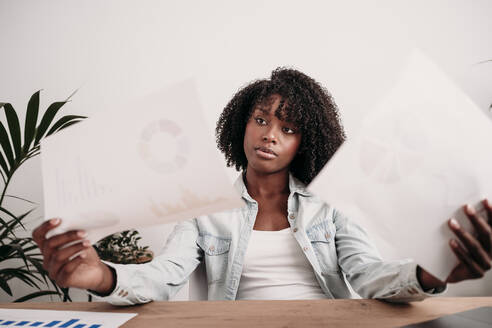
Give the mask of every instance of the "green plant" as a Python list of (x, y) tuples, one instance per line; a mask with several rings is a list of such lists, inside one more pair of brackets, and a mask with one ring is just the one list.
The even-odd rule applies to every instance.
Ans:
[(35, 207), (20, 215), (16, 215), (3, 206), (6, 197), (11, 197), (25, 201), (30, 204), (34, 203), (20, 197), (7, 195), (6, 192), (14, 174), (22, 164), (40, 154), (40, 141), (44, 138), (83, 120), (86, 116), (70, 115), (64, 116), (53, 123), (57, 113), (69, 100), (71, 96), (65, 101), (51, 103), (38, 123), (40, 90), (32, 95), (28, 103), (24, 124), (23, 139), (19, 120), (16, 112), (10, 103), (0, 103), (0, 109), (3, 108), (8, 126), (8, 130), (0, 121), (0, 144), (2, 151), (0, 155), (0, 175), (4, 184), (0, 197), (0, 288), (9, 295), (13, 296), (9, 282), (13, 279), (17, 279), (29, 286), (37, 289), (37, 291), (18, 298), (14, 302), (24, 301), (44, 295), (56, 294), (65, 300), (70, 300), (67, 289), (58, 287), (48, 276), (42, 265), (42, 256), (32, 238), (18, 236), (19, 232), (26, 231), (23, 221), (32, 213)]
[(153, 251), (148, 250), (148, 246), (142, 247), (138, 246), (138, 242), (141, 238), (137, 230), (128, 230), (122, 232), (110, 235), (97, 242), (95, 248), (100, 258), (115, 263), (127, 264), (134, 263), (144, 263), (153, 259)]

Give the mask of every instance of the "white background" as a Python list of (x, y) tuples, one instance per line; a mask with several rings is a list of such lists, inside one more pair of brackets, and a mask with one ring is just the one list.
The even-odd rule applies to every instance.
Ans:
[[(63, 100), (75, 90), (79, 90), (62, 112), (89, 116), (110, 106), (128, 101), (189, 77), (196, 78), (209, 130), (213, 134), (216, 121), (222, 109), (237, 89), (253, 79), (268, 77), (271, 70), (279, 66), (289, 66), (299, 69), (321, 82), (333, 95), (339, 107), (348, 136), (359, 127), (362, 117), (388, 91), (412, 48), (419, 47), (428, 55), (485, 111), (492, 102), (492, 63), (476, 64), (492, 57), (492, 42), (488, 41), (492, 30), (492, 1), (241, 1), (60, 1), (0, 0), (0, 101), (12, 103), (23, 121), (28, 98), (41, 88), (41, 110), (54, 101)], [(39, 159), (34, 159), (18, 170), (7, 193), (30, 199), (40, 204), (36, 214), (31, 216), (32, 226), (37, 225), (42, 215), (42, 185)], [(466, 282), (451, 287), (448, 295), (492, 295), (492, 276), (490, 272), (484, 280)], [(141, 230), (144, 244), (159, 252), (170, 226)], [(4, 204), (20, 212), (26, 207), (17, 201)], [(0, 294), (0, 301), (9, 301), (9, 296)], [(25, 292), (18, 287), (15, 292), (20, 296)], [(236, 174), (229, 170), (232, 179)]]

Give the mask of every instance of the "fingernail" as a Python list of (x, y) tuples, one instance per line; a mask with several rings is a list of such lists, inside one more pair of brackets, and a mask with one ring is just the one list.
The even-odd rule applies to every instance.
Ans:
[(491, 207), (490, 202), (489, 203), (488, 199), (484, 199), (483, 201), (485, 205), (485, 206), (490, 207)]
[(450, 218), (450, 222), (449, 220), (451, 226), (454, 228), (458, 229), (460, 226), (456, 219), (452, 218), (451, 220)]
[(87, 255), (83, 252), (79, 254), (80, 258), (85, 258), (86, 256)]
[(77, 234), (78, 237), (85, 238), (87, 236), (87, 232), (83, 231), (78, 231)]
[(84, 247), (89, 247), (91, 245), (89, 240), (84, 240), (82, 244)]
[(466, 206), (465, 204), (465, 209), (466, 213), (470, 215), (475, 214), (475, 210), (474, 209), (471, 205), (467, 204)]
[(457, 243), (455, 239), (451, 239), (450, 243), (452, 247), (457, 247), (458, 244)]
[(60, 219), (56, 218), (52, 219), (51, 218), (50, 223), (51, 225), (55, 225), (59, 223), (60, 221)]

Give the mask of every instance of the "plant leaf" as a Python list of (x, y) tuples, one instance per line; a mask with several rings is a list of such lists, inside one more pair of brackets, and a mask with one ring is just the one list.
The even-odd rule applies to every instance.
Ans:
[(21, 136), (19, 120), (17, 114), (11, 104), (7, 102), (4, 106), (5, 111), (9, 128), (10, 135), (12, 143), (14, 148), (16, 160), (19, 160), (22, 152), (21, 145), (22, 141), (21, 140)]
[(28, 103), (26, 114), (25, 123), (24, 136), (24, 140), (23, 153), (27, 153), (35, 135), (36, 129), (37, 120), (39, 111), (39, 105), (40, 91), (36, 91), (31, 97)]
[(2, 153), (0, 153), (0, 166), (2, 170), (1, 173), (2, 177), (4, 181), (4, 183), (6, 182), (6, 178), (9, 170), (6, 162), (4, 158)]
[(1, 240), (6, 237), (7, 233), (13, 233), (14, 228), (18, 223), (25, 231), (25, 228), (21, 221), (29, 214), (36, 209), (34, 209), (34, 208), (23, 214), (18, 217), (17, 217), (9, 211), (3, 207), (0, 206), (0, 211), (5, 213), (14, 219), (11, 224), (10, 222), (9, 228), (8, 228), (4, 231), (0, 237), (0, 241)]
[(6, 281), (7, 281), (13, 278), (16, 278), (22, 281), (28, 285), (35, 288), (39, 289), (39, 286), (34, 282), (32, 278), (39, 280), (39, 278), (35, 277), (32, 273), (26, 270), (24, 270), (20, 268), (6, 268), (0, 270), (0, 274), (7, 276)]
[(20, 200), (22, 200), (34, 205), (39, 205), (39, 204), (23, 198), (17, 196), (9, 195), (5, 195), (4, 197), (14, 198)]
[(37, 128), (34, 144), (35, 145), (37, 145), (43, 137), (46, 132), (48, 129), (57, 113), (62, 106), (68, 102), (66, 101), (62, 101), (64, 102), (55, 102), (50, 105), (44, 114), (38, 127)]
[[(0, 144), (7, 158), (10, 168), (10, 170), (15, 167), (15, 163), (12, 149), (8, 135), (4, 126), (2, 122), (0, 122)], [(6, 175), (8, 176), (11, 174), (8, 170)]]
[(51, 128), (48, 132), (47, 135), (48, 136), (60, 130), (65, 127), (67, 126), (63, 126), (70, 123), (74, 120), (88, 118), (84, 116), (72, 115), (67, 115), (58, 120)]
[(38, 291), (24, 296), (13, 301), (14, 302), (22, 302), (38, 297), (46, 295), (59, 295), (58, 291), (44, 290), (42, 291)]
[(6, 280), (4, 279), (0, 276), (0, 286), (8, 295), (12, 296), (12, 292)]
[(75, 121), (71, 121), (65, 124), (56, 131), (57, 132), (58, 132), (68, 127), (77, 123), (82, 122), (82, 120), (73, 120)]

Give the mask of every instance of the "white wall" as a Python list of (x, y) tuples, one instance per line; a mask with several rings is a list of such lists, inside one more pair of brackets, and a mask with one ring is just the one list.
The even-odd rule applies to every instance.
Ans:
[[(38, 89), (43, 89), (41, 101), (43, 107), (56, 100), (64, 99), (75, 90), (79, 89), (72, 102), (63, 109), (64, 113), (92, 115), (111, 104), (127, 101), (188, 77), (193, 77), (197, 80), (209, 130), (212, 135), (219, 113), (234, 92), (248, 81), (267, 76), (274, 67), (286, 65), (295, 67), (314, 77), (330, 90), (339, 106), (349, 137), (357, 128), (366, 111), (380, 99), (394, 82), (406, 56), (413, 47), (418, 46), (434, 59), (484, 111), (492, 101), (492, 64), (475, 65), (480, 61), (492, 58), (492, 43), (487, 41), (492, 30), (492, 2), (488, 1), (259, 1), (127, 1), (118, 0), (42, 1), (0, 0), (0, 101), (10, 101), (18, 110), (25, 108), (29, 96)], [(9, 192), (42, 203), (42, 188), (38, 160), (33, 160), (17, 174)], [(492, 295), (492, 278), (489, 272), (487, 279), (460, 284), (451, 288), (449, 295)], [(143, 229), (144, 241), (157, 252), (169, 229)], [(42, 205), (37, 214), (42, 216)]]

